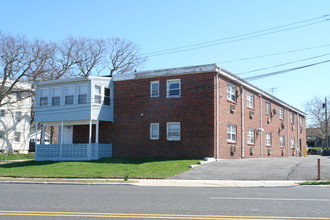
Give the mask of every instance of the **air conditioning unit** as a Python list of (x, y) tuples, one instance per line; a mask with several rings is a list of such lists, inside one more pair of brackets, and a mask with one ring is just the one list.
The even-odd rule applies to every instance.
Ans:
[(271, 148), (268, 148), (268, 156), (270, 156), (272, 151)]
[(256, 148), (252, 147), (250, 149), (250, 155), (253, 155), (255, 151), (255, 149)]
[(292, 125), (292, 130), (296, 129), (295, 128), (295, 125)]
[(252, 118), (254, 117), (254, 111), (249, 111), (249, 115), (251, 119)]
[(281, 122), (281, 129), (284, 129), (285, 127), (283, 122)]
[(236, 105), (231, 104), (230, 107), (230, 112), (235, 112), (236, 106)]
[(284, 149), (282, 149), (281, 152), (281, 156), (284, 156)]
[(269, 124), (271, 121), (270, 117), (267, 117), (267, 123)]
[(231, 155), (232, 153), (233, 155), (236, 151), (236, 145), (231, 145), (230, 148)]

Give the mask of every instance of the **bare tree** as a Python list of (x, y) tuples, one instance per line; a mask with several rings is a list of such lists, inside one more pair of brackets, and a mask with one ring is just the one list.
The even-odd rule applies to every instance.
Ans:
[(129, 41), (118, 38), (111, 38), (107, 39), (107, 56), (105, 57), (106, 63), (106, 67), (109, 71), (111, 77), (114, 74), (121, 74), (132, 71), (135, 68), (139, 67), (145, 63), (146, 62), (146, 58), (139, 55), (139, 50), (136, 45)]
[(313, 128), (315, 129), (311, 129), (311, 130), (315, 136), (324, 139), (326, 135), (325, 111), (323, 107), (324, 100), (320, 97), (315, 96), (315, 97), (304, 104), (304, 108), (306, 112), (308, 115), (309, 120), (308, 127)]

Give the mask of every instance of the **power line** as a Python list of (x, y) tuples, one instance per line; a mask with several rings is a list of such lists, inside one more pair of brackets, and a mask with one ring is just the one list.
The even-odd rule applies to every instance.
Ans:
[[(262, 30), (234, 36), (219, 39), (211, 41), (195, 44), (194, 44), (178, 47), (163, 50), (142, 54), (148, 57), (158, 56), (163, 55), (181, 52), (193, 50), (222, 44), (230, 43), (239, 41), (253, 38), (271, 34), (299, 28), (316, 24), (324, 22), (329, 21), (328, 16), (329, 18), (330, 14), (323, 16), (306, 20), (288, 24), (274, 27)], [(299, 24), (303, 24), (295, 27), (286, 28), (284, 27), (294, 26), (292, 25), (297, 25)], [(307, 22), (315, 21), (316, 20), (321, 20), (319, 21), (313, 22), (308, 24)], [(301, 23), (307, 23), (306, 25)], [(283, 30), (279, 28), (284, 28)], [(281, 30), (275, 30), (279, 29)], [(274, 30), (276, 31), (271, 31)], [(267, 33), (262, 33), (265, 32)], [(239, 39), (234, 39), (237, 38)]]

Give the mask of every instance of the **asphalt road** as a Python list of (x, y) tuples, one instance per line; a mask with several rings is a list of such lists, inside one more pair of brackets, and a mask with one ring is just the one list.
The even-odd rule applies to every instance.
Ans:
[(241, 159), (220, 160), (218, 161), (205, 164), (199, 167), (196, 167), (188, 171), (171, 178), (173, 179), (200, 180), (316, 180), (318, 176), (317, 173), (317, 159), (320, 158), (321, 164), (321, 180), (330, 180), (330, 157), (328, 157), (311, 155), (306, 157), (272, 158), (263, 158)]
[(33, 219), (108, 219), (200, 219), (289, 219), (322, 219), (330, 219), (330, 187), (319, 186), (309, 187), (305, 186), (272, 188), (219, 188), (169, 187), (143, 187), (127, 185), (56, 185), (34, 184), (0, 184), (0, 219), (10, 220)]

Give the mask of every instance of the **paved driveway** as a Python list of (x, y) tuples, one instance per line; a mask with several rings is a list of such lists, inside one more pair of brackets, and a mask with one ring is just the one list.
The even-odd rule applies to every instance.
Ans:
[(318, 156), (310, 155), (312, 156), (302, 157), (278, 158), (264, 158), (242, 159), (221, 160), (205, 164), (173, 177), (171, 178), (173, 179), (202, 180), (317, 180), (317, 158), (321, 158), (321, 180), (330, 180), (330, 157)]

